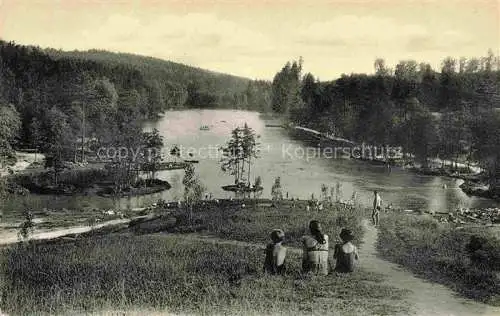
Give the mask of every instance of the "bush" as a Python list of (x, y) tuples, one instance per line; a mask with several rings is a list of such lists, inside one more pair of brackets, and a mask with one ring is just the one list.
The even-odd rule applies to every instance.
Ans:
[(491, 270), (496, 271), (500, 270), (500, 241), (497, 239), (490, 236), (484, 235), (477, 235), (475, 234), (470, 237), (469, 241), (466, 246), (466, 249), (468, 253), (472, 264), (476, 265), (479, 268)]

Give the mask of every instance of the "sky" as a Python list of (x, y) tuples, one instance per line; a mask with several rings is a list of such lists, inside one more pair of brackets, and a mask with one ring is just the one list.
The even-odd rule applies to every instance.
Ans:
[(500, 0), (440, 0), (436, 1), (414, 0), (329, 0), (277, 0), (271, 1), (251, 0), (190, 0), (0, 0), (0, 38), (22, 44), (68, 50), (102, 49), (151, 56), (212, 70), (250, 78), (271, 80), (287, 61), (304, 57), (303, 72), (310, 72), (321, 80), (332, 80), (344, 73), (373, 73), (373, 63), (376, 58), (384, 58), (391, 67), (401, 60), (412, 59), (429, 63), (436, 68), (445, 57), (484, 57), (490, 48), (498, 55), (500, 44)]

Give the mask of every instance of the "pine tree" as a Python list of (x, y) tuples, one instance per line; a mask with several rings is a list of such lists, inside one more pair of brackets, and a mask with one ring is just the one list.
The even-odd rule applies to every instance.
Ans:
[(234, 184), (238, 186), (244, 185), (249, 188), (250, 186), (252, 160), (259, 158), (258, 154), (260, 153), (259, 144), (256, 140), (259, 137), (255, 135), (255, 131), (246, 124), (242, 127), (235, 128), (231, 133), (231, 137), (226, 146), (222, 148), (223, 157), (221, 161), (221, 168), (223, 172), (228, 172), (235, 177)]

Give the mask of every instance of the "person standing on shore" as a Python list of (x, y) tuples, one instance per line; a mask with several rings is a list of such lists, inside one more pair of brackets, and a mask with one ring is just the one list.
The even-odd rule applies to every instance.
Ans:
[(372, 214), (372, 219), (374, 226), (378, 226), (379, 222), (379, 216), (381, 209), (382, 204), (382, 200), (378, 192), (376, 191), (374, 191), (373, 209)]
[(340, 202), (340, 201), (342, 197), (341, 188), (342, 185), (341, 185), (340, 181), (337, 181), (336, 186), (336, 202)]
[(355, 191), (353, 191), (351, 198), (351, 204), (354, 205), (356, 204), (357, 200), (357, 192)]

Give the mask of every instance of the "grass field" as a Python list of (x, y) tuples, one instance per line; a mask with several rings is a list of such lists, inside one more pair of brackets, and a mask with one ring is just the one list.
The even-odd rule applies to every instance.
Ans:
[[(378, 248), (383, 256), (408, 268), (418, 274), (426, 278), (449, 286), (467, 297), (482, 301), (496, 306), (500, 306), (500, 239), (492, 233), (483, 228), (466, 228), (458, 230), (444, 224), (438, 223), (435, 219), (418, 216), (412, 216), (400, 214), (393, 214), (381, 220), (381, 228), (379, 234)], [(474, 253), (480, 260), (472, 262), (470, 253), (466, 250), (471, 236), (479, 236), (484, 238), (483, 247)]]
[[(166, 231), (177, 233), (199, 231), (211, 234), (220, 238), (261, 243), (269, 243), (269, 233), (274, 229), (281, 228), (286, 232), (286, 244), (300, 247), (300, 238), (308, 232), (309, 221), (314, 219), (320, 221), (323, 227), (324, 233), (329, 234), (331, 243), (339, 239), (340, 230), (345, 227), (351, 229), (356, 237), (355, 242), (359, 244), (363, 235), (363, 230), (360, 220), (367, 215), (366, 211), (360, 208), (346, 209), (339, 205), (328, 206), (322, 211), (306, 211), (306, 201), (282, 201), (277, 207), (273, 207), (269, 200), (260, 200), (256, 205), (252, 201), (240, 202), (222, 201), (220, 205), (208, 202), (194, 207), (191, 213), (183, 210), (171, 213), (149, 222), (134, 227), (134, 233), (151, 233), (161, 231)], [(240, 206), (245, 203), (244, 209)]]
[[(363, 212), (334, 207), (321, 213), (304, 214), (303, 201), (294, 206), (286, 201), (277, 208), (263, 205), (238, 208), (235, 204), (218, 207), (208, 205), (195, 209), (192, 214), (177, 212), (153, 221), (132, 224), (131, 229), (113, 233), (108, 229), (71, 240), (39, 242), (4, 249), (1, 256), (2, 294), (1, 309), (10, 315), (107, 313), (116, 315), (119, 311), (129, 311), (133, 314), (167, 313), (209, 315), (391, 315), (408, 311), (408, 307), (403, 300), (407, 293), (383, 284), (381, 276), (360, 270), (350, 275), (333, 274), (326, 277), (307, 276), (300, 273), (300, 252), (290, 252), (287, 261), (289, 273), (285, 276), (267, 276), (262, 271), (264, 253), (258, 246), (267, 241), (271, 228), (282, 227), (287, 233), (287, 245), (297, 245), (299, 236), (305, 232), (309, 219), (320, 219), (331, 238), (333, 247), (335, 237), (343, 226), (349, 226), (361, 236), (359, 221)], [(227, 239), (246, 241), (252, 245), (221, 244), (188, 238), (180, 234), (156, 234), (164, 230), (185, 231), (195, 230)]]
[(340, 312), (344, 315), (354, 315), (373, 314), (388, 315), (405, 309), (399, 301), (403, 294), (392, 288), (379, 284), (381, 278), (361, 271), (349, 276), (334, 275), (320, 278), (301, 276), (299, 272), (300, 259), (294, 254), (289, 259), (291, 273), (283, 277), (266, 276), (261, 272), (263, 253), (255, 248), (187, 241), (180, 236), (166, 238), (160, 235), (138, 236), (115, 236), (95, 237), (73, 242), (62, 242), (25, 248), (12, 249), (5, 252), (2, 266), (6, 279), (3, 283), (2, 310), (14, 314), (93, 312), (104, 310), (125, 310), (142, 308), (151, 310), (177, 313), (212, 314), (307, 314), (322, 315)]

